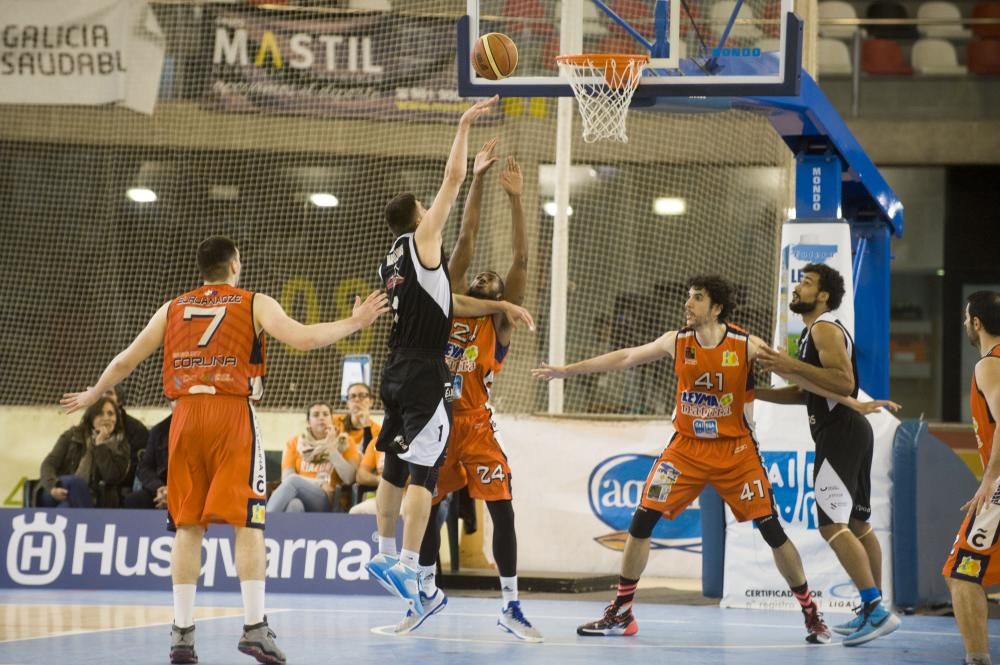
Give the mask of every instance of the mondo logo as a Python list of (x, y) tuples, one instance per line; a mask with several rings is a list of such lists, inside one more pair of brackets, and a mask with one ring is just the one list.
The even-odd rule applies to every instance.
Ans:
[[(594, 539), (603, 546), (619, 551), (623, 549), (632, 516), (641, 499), (646, 477), (658, 458), (647, 455), (624, 454), (608, 458), (596, 465), (590, 475), (588, 493), (590, 507), (594, 515), (614, 531)], [(701, 535), (700, 510), (697, 500), (674, 520), (661, 519), (652, 532), (651, 543), (654, 549), (672, 548), (697, 553), (701, 552)]]

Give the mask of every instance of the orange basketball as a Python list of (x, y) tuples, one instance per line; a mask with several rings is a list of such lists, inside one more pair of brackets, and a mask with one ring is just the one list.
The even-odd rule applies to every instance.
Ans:
[(472, 64), (479, 76), (492, 80), (506, 78), (514, 72), (518, 62), (518, 53), (516, 45), (507, 35), (500, 33), (489, 33), (480, 37), (474, 45), (471, 56)]

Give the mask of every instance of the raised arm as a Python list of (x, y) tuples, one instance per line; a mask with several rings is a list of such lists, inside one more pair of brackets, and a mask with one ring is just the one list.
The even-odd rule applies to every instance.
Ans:
[(813, 325), (810, 331), (810, 340), (817, 349), (822, 366), (818, 367), (792, 357), (785, 352), (764, 346), (758, 350), (757, 363), (764, 369), (778, 374), (789, 381), (797, 383), (807, 382), (812, 385), (840, 396), (849, 396), (854, 386), (854, 375), (850, 356), (847, 351), (845, 337), (839, 326), (826, 322), (820, 322)]
[(442, 184), (431, 206), (424, 214), (414, 233), (416, 247), (422, 264), (430, 268), (436, 268), (441, 262), (442, 229), (467, 174), (468, 138), (471, 125), (478, 117), (489, 111), (498, 99), (498, 95), (489, 99), (478, 102), (469, 108), (461, 117), (446, 165)]
[(522, 307), (502, 300), (492, 300), (477, 298), (460, 294), (453, 294), (453, 311), (455, 316), (462, 317), (477, 317), (493, 315), (503, 315), (511, 326), (524, 325), (530, 330), (534, 331), (534, 324), (533, 319), (528, 311)]
[[(996, 427), (994, 433), (990, 457), (984, 470), (981, 483), (974, 496), (962, 508), (963, 510), (980, 512), (985, 506), (989, 505), (996, 488), (997, 481), (1000, 477), (1000, 427)], [(980, 360), (975, 367), (975, 374), (976, 384), (985, 397), (990, 413), (995, 414), (1000, 413), (1000, 359), (987, 357)]]
[(87, 407), (96, 402), (98, 398), (125, 378), (144, 360), (154, 353), (163, 343), (166, 325), (166, 316), (169, 303), (165, 303), (155, 313), (146, 326), (127, 348), (118, 354), (105, 369), (95, 385), (82, 392), (64, 394), (60, 401), (62, 408), (68, 413)]
[(501, 174), (501, 184), (508, 197), (511, 211), (512, 245), (513, 258), (505, 280), (504, 299), (518, 305), (522, 304), (525, 295), (528, 260), (528, 249), (524, 215), (521, 200), (523, 189), (523, 178), (519, 165), (510, 155)]
[(655, 361), (665, 357), (673, 357), (677, 332), (670, 331), (653, 341), (641, 346), (616, 350), (596, 357), (563, 366), (544, 364), (540, 367), (531, 370), (533, 377), (549, 380), (564, 378), (570, 376), (615, 371)]
[(476, 155), (473, 167), (473, 177), (466, 200), (458, 239), (449, 259), (448, 271), (451, 277), (452, 291), (463, 292), (467, 281), (467, 271), (474, 254), (475, 240), (478, 233), (480, 219), (484, 176), (498, 158), (493, 155), (498, 139), (492, 137)]
[(305, 350), (320, 348), (330, 345), (372, 324), (380, 315), (389, 311), (388, 297), (383, 291), (374, 291), (363, 302), (356, 296), (352, 316), (338, 321), (309, 325), (305, 325), (289, 317), (278, 302), (271, 297), (263, 294), (256, 294), (254, 298), (254, 310), (255, 324), (274, 338), (296, 349)]

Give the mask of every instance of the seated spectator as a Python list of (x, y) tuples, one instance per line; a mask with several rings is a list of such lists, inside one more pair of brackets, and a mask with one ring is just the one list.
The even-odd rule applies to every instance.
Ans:
[(148, 441), (141, 456), (135, 474), (140, 487), (127, 495), (124, 500), (124, 507), (134, 509), (167, 509), (167, 487), (168, 441), (172, 414), (154, 426), (149, 432)]
[(128, 473), (122, 484), (127, 492), (133, 489), (134, 478), (138, 467), (138, 452), (146, 447), (149, 434), (147, 427), (139, 420), (127, 414), (125, 410), (125, 394), (120, 384), (105, 392), (104, 396), (112, 399), (118, 410), (119, 420), (124, 423), (124, 436), (129, 445), (130, 453), (130, 464)]
[(369, 444), (377, 439), (380, 431), (379, 424), (371, 420), (370, 414), (373, 401), (373, 394), (371, 389), (366, 383), (355, 383), (348, 386), (347, 397), (348, 414), (334, 416), (334, 423), (338, 430), (347, 433), (349, 439), (352, 444), (357, 446), (360, 454), (364, 454)]
[(124, 434), (124, 424), (114, 400), (103, 396), (85, 411), (80, 423), (65, 431), (42, 463), (40, 473), (41, 488), (36, 503), (38, 507), (119, 507), (120, 486), (129, 471), (129, 447)]
[[(364, 488), (377, 488), (382, 476), (385, 454), (377, 450), (375, 446), (371, 445), (366, 448), (358, 468), (356, 478), (358, 484)], [(366, 492), (362, 500), (349, 510), (350, 515), (376, 515), (376, 506), (374, 492)]]
[(340, 431), (334, 422), (330, 405), (324, 402), (317, 402), (310, 405), (307, 411), (307, 425), (303, 432), (287, 441), (282, 458), (282, 481), (269, 498), (266, 509), (270, 512), (321, 512), (329, 510), (334, 487), (341, 483), (352, 484), (361, 455), (357, 443), (351, 443), (348, 433)]

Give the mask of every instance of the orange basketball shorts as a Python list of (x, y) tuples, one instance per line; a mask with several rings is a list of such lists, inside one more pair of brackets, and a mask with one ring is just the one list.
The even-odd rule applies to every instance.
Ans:
[(667, 519), (673, 519), (697, 498), (706, 484), (711, 484), (729, 506), (739, 521), (763, 518), (775, 512), (772, 489), (755, 441), (751, 436), (705, 440), (675, 434), (652, 468), (646, 480), (640, 504), (649, 509), (661, 512)]
[(265, 461), (255, 414), (246, 397), (214, 395), (193, 395), (179, 398), (176, 403), (169, 432), (168, 481), (168, 510), (172, 526), (207, 525), (211, 523), (224, 523), (239, 527), (264, 528), (266, 497)]
[(979, 584), (985, 588), (1000, 584), (1000, 553), (1000, 490), (999, 483), (995, 488), (991, 500), (979, 514), (968, 514), (959, 530), (952, 548), (942, 570), (943, 576)]
[(506, 455), (499, 440), (492, 414), (487, 408), (467, 414), (457, 411), (453, 416), (452, 428), (444, 461), (440, 467), (436, 491), (433, 499), (436, 504), (450, 493), (468, 485), (470, 497), (488, 501), (511, 500), (511, 474)]

